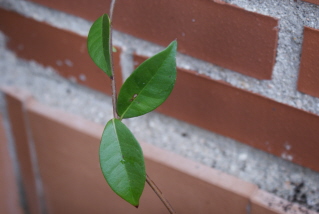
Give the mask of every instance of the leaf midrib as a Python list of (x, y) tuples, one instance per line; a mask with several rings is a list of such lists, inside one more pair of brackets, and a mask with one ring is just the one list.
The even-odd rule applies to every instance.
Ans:
[[(102, 33), (101, 31), (102, 37), (102, 46), (103, 54), (105, 61), (108, 61), (105, 55), (105, 49), (104, 51), (105, 47), (105, 40), (104, 42), (105, 32), (104, 33), (105, 29), (104, 18), (105, 14), (102, 18), (101, 25), (102, 25), (101, 29)], [(107, 38), (107, 47), (109, 47), (110, 43), (109, 45), (109, 38)], [(105, 36), (107, 37), (107, 35)]]
[[(131, 180), (129, 178), (127, 168), (125, 163), (122, 165), (124, 165), (126, 177), (128, 178), (130, 186), (129, 184), (129, 186), (131, 198), (134, 198), (134, 202), (135, 201), (135, 197), (134, 197), (132, 193), (132, 189), (131, 185), (132, 187)], [(123, 155), (122, 149), (120, 145), (120, 141), (118, 137), (118, 134), (115, 122), (115, 119), (112, 119), (113, 127), (114, 127), (114, 131), (116, 135), (117, 142), (118, 142), (121, 153), (122, 157)]]
[[(153, 76), (147, 83), (139, 93), (137, 96), (138, 98), (138, 95), (142, 93), (152, 80), (154, 78), (155, 78), (157, 71), (161, 68), (164, 63), (168, 58), (167, 56), (166, 59), (162, 61), (162, 62)], [(136, 102), (136, 99), (134, 99), (126, 109), (120, 119), (122, 120), (124, 117), (126, 113), (129, 109), (132, 104)]]

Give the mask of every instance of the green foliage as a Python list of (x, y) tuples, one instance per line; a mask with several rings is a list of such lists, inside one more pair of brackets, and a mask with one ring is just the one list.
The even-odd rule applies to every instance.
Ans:
[(121, 118), (128, 118), (140, 116), (154, 110), (164, 102), (170, 94), (174, 86), (176, 78), (176, 66), (175, 59), (177, 42), (173, 41), (166, 49), (145, 61), (127, 78), (120, 91), (117, 102), (117, 112)]
[[(146, 176), (143, 154), (139, 144), (131, 132), (121, 121), (124, 118), (136, 117), (147, 113), (153, 110), (163, 103), (170, 94), (174, 86), (176, 78), (176, 64), (175, 59), (177, 42), (173, 41), (166, 49), (147, 60), (138, 67), (127, 79), (121, 88), (116, 106), (117, 112), (121, 119), (111, 119), (106, 125), (102, 135), (99, 153), (102, 172), (109, 185), (115, 193), (131, 204), (137, 207), (139, 204), (139, 200), (144, 188)], [(105, 13), (93, 23), (88, 36), (88, 51), (90, 56), (97, 66), (101, 68), (109, 77), (113, 77), (112, 64), (110, 57), (110, 35), (111, 29), (109, 17)], [(113, 46), (111, 50), (115, 51)]]
[(140, 197), (144, 188), (145, 181), (146, 177), (143, 154), (140, 145), (127, 127), (118, 119), (111, 119), (106, 125), (101, 139), (100, 150), (99, 152), (100, 156), (100, 163), (103, 174), (109, 185), (113, 190), (116, 193), (121, 197), (133, 205), (138, 206)]
[(111, 62), (110, 57), (110, 51), (109, 47), (110, 35), (110, 21), (107, 15), (105, 14), (104, 14), (94, 22), (89, 31), (87, 43), (89, 55), (96, 65), (101, 69), (110, 77), (112, 76)]

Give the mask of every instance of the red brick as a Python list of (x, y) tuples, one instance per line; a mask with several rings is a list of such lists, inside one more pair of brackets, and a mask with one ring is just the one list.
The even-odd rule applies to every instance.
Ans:
[(164, 152), (150, 145), (146, 144), (142, 146), (146, 159), (146, 164), (148, 173), (156, 183), (160, 186), (162, 191), (169, 199), (176, 209), (177, 213), (221, 213), (234, 214), (247, 213), (246, 209), (249, 203), (249, 198), (258, 188), (254, 185), (206, 166), (202, 165), (168, 152)]
[[(106, 184), (99, 168), (98, 157), (99, 140), (103, 127), (73, 115), (43, 105), (33, 100), (28, 100), (26, 109), (36, 148), (42, 181), (44, 185), (45, 197), (48, 208), (48, 213), (98, 213), (146, 213), (158, 214), (167, 212), (159, 200), (147, 185), (141, 199), (141, 203), (138, 210), (125, 202), (114, 194)], [(246, 209), (250, 207), (252, 214), (281, 214), (283, 209), (287, 209), (289, 213), (316, 213), (288, 202), (262, 190), (258, 190), (256, 186), (223, 173), (147, 144), (141, 143), (146, 161), (147, 172), (157, 184), (178, 213), (226, 213), (233, 214), (247, 213)], [(12, 96), (19, 97), (18, 90), (11, 91)]]
[[(171, 1), (169, 0), (157, 1), (142, 0), (137, 3), (134, 1), (118, 1), (114, 13), (114, 28), (121, 31), (146, 40), (165, 46), (175, 39), (179, 40), (178, 50), (183, 53), (259, 79), (270, 79), (275, 60), (278, 34), (277, 29), (278, 21), (274, 18), (251, 12), (245, 10), (219, 1), (201, 0), (179, 0)], [(53, 2), (48, 0), (32, 0), (35, 2), (89, 19), (94, 20), (103, 13), (108, 13), (110, 1), (95, 0), (69, 1), (58, 0)]]
[[(83, 119), (48, 107), (35, 102), (30, 102), (27, 111), (31, 125), (37, 152), (41, 176), (43, 180), (46, 201), (49, 213), (86, 213), (151, 213), (158, 214), (167, 212), (159, 200), (147, 185), (141, 199), (141, 203), (138, 210), (125, 202), (113, 193), (107, 185), (99, 169), (98, 154), (99, 140), (103, 127)], [(161, 189), (178, 213), (222, 213), (235, 214), (246, 213), (246, 208), (251, 194), (256, 191), (256, 186), (220, 172), (156, 148), (141, 142), (146, 160), (147, 172)]]
[[(28, 113), (36, 147), (40, 172), (42, 179), (45, 196), (46, 205), (49, 213), (57, 213), (62, 214), (77, 213), (81, 214), (92, 213), (111, 213), (115, 210), (123, 214), (125, 210), (129, 210), (129, 213), (134, 213), (135, 208), (125, 203), (112, 192), (108, 187), (99, 169), (98, 152), (99, 141), (98, 137), (103, 129), (95, 124), (82, 122), (83, 120), (71, 116), (59, 111), (55, 110), (48, 111), (47, 107), (36, 103), (29, 106)], [(115, 206), (119, 206), (118, 210)]]
[(304, 27), (304, 37), (303, 41), (301, 59), (299, 75), (298, 84), (298, 90), (305, 93), (310, 94), (308, 95), (319, 97), (319, 30), (313, 29), (308, 27)]
[(11, 126), (11, 128), (15, 144), (17, 157), (20, 167), (22, 184), (25, 191), (26, 201), (28, 207), (29, 213), (35, 214), (40, 213), (40, 207), (37, 195), (35, 180), (35, 176), (33, 172), (33, 166), (32, 166), (30, 150), (28, 142), (27, 132), (27, 128), (25, 124), (24, 111), (24, 104), (29, 98), (30, 100), (30, 95), (20, 90), (9, 88), (4, 88), (3, 91), (5, 95), (5, 98)]
[(284, 200), (262, 190), (259, 190), (255, 192), (255, 193), (251, 198), (252, 203), (251, 204), (251, 214), (306, 214), (304, 213), (311, 214), (316, 214), (317, 212), (309, 210), (297, 204)]
[(303, 1), (315, 4), (319, 5), (319, 0), (301, 0)]
[(5, 130), (3, 124), (3, 118), (0, 113), (0, 190), (1, 188), (0, 195), (0, 213), (5, 214), (23, 214), (22, 208), (20, 205), (17, 181), (18, 180), (15, 176), (15, 172), (11, 158), (9, 154), (9, 149), (6, 135), (5, 134)]
[[(81, 84), (111, 95), (110, 80), (93, 62), (88, 55), (86, 45), (86, 38), (78, 35), (74, 33), (53, 27), (43, 22), (38, 22), (32, 19), (24, 17), (15, 13), (0, 9), (0, 28), (6, 35), (9, 39), (8, 45), (10, 49), (16, 52), (18, 56), (30, 60), (34, 60), (46, 66), (50, 66), (56, 69), (59, 74), (67, 78), (74, 78)], [(119, 87), (122, 82), (121, 68), (119, 63), (121, 50), (117, 48), (118, 51), (114, 54), (114, 63), (117, 80), (117, 86)], [(85, 81), (81, 81), (81, 77), (85, 77)]]
[[(40, 104), (33, 100), (28, 100), (26, 109), (35, 143), (42, 180), (44, 184), (46, 203), (48, 207), (48, 213), (126, 213), (165, 213), (165, 209), (147, 185), (142, 196), (141, 204), (138, 210), (128, 204), (118, 197), (108, 188), (100, 171), (98, 161), (98, 150), (99, 140), (103, 127), (80, 118)], [(302, 210), (312, 214), (316, 213), (295, 205), (291, 205), (287, 202), (261, 190), (257, 190), (256, 186), (197, 163), (164, 151), (147, 144), (141, 143), (145, 156), (148, 173), (161, 189), (178, 213), (192, 213), (196, 211), (202, 213), (247, 213), (246, 209), (251, 203), (251, 214), (282, 214), (283, 205), (290, 210), (287, 213), (304, 213)], [(11, 95), (17, 98), (21, 96), (18, 90), (10, 90)]]
[[(279, 156), (292, 157), (292, 162), (308, 167), (319, 172), (319, 157), (317, 153), (319, 149), (319, 116), (277, 102), (262, 96), (231, 86), (220, 81), (216, 81), (202, 75), (186, 70), (178, 69), (177, 80), (174, 90), (166, 102), (157, 109), (157, 111), (217, 133), (227, 136), (254, 147)], [(146, 58), (135, 56), (135, 62), (138, 64), (145, 60)], [(287, 144), (290, 148), (286, 150)]]

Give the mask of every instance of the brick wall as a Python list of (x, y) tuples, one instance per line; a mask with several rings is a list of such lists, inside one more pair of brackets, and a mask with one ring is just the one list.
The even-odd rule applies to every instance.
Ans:
[[(168, 0), (156, 1), (143, 0), (135, 1), (119, 1), (116, 6), (114, 20), (115, 35), (114, 42), (118, 50), (115, 54), (115, 68), (118, 77), (119, 85), (129, 72), (128, 68), (136, 66), (159, 49), (158, 45), (165, 46), (177, 38), (179, 55), (177, 59), (178, 73), (176, 87), (168, 100), (156, 111), (236, 140), (240, 142), (283, 158), (319, 172), (319, 142), (319, 25), (319, 2), (315, 0), (304, 2), (285, 1), (280, 5), (258, 5), (255, 1), (245, 6), (243, 2), (235, 1), (185, 0), (172, 1)], [(78, 83), (110, 95), (108, 80), (91, 62), (86, 52), (86, 35), (88, 28), (74, 30), (71, 23), (52, 22), (49, 17), (24, 9), (24, 5), (40, 5), (91, 21), (109, 10), (109, 0), (72, 0), (66, 1), (32, 0), (16, 4), (5, 1), (0, 9), (0, 29), (8, 38), (8, 47), (22, 58), (35, 60), (44, 65), (54, 67), (64, 78), (74, 78)], [(141, 43), (131, 44), (123, 40), (124, 33), (132, 36)], [(140, 48), (138, 44), (147, 44)]]
[[(257, 12), (252, 12), (231, 4), (204, 0), (196, 2), (190, 1), (162, 1), (155, 3), (148, 1), (140, 1), (139, 4), (119, 1), (115, 9), (114, 29), (160, 45), (165, 45), (176, 38), (179, 44), (178, 52), (192, 57), (178, 61), (179, 73), (176, 88), (170, 98), (158, 111), (173, 117), (226, 136), (292, 161), (315, 170), (319, 170), (317, 154), (319, 135), (317, 129), (319, 122), (318, 98), (319, 94), (318, 62), (319, 33), (317, 29), (306, 26), (290, 26), (292, 32), (304, 27), (304, 34), (300, 35), (300, 49), (293, 50), (299, 58), (281, 58), (285, 53), (281, 53), (283, 45), (278, 37), (282, 30), (288, 27), (277, 17), (267, 16)], [(65, 30), (6, 9), (1, 9), (1, 20), (0, 29), (10, 38), (8, 44), (21, 58), (34, 59), (43, 64), (54, 67), (63, 76), (76, 79), (80, 83), (109, 94), (109, 88), (104, 86), (108, 80), (93, 64), (87, 56), (84, 36)], [(36, 2), (92, 21), (101, 14), (108, 11), (109, 1), (77, 1), (75, 6), (73, 1), (57, 1), (33, 0)], [(115, 63), (118, 76), (128, 76), (121, 69), (120, 64), (130, 62), (120, 62), (121, 48), (127, 48), (115, 39), (115, 44), (120, 44), (119, 50), (115, 55)], [(140, 50), (141, 53), (133, 53), (135, 66), (146, 58), (138, 55), (150, 55)], [(318, 7), (307, 3), (302, 3), (305, 11), (310, 7), (318, 15)], [(287, 155), (283, 155), (282, 149), (288, 143), (291, 147)], [(291, 33), (290, 39), (293, 47), (295, 34)], [(306, 14), (303, 18), (313, 18)], [(220, 67), (210, 66), (209, 62)], [(319, 25), (317, 19), (313, 26)], [(51, 54), (42, 54), (49, 50)], [(81, 76), (86, 78), (81, 82)], [(67, 64), (72, 61), (72, 66)]]

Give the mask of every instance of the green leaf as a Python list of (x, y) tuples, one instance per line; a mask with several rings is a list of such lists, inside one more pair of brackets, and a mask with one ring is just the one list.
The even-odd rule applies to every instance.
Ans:
[(121, 118), (127, 118), (136, 117), (147, 113), (155, 109), (163, 103), (168, 97), (173, 89), (176, 79), (176, 62), (175, 58), (176, 52), (177, 42), (173, 41), (165, 50), (155, 55), (144, 62), (129, 76), (123, 85), (119, 93), (117, 104), (117, 112)]
[(96, 65), (101, 69), (110, 77), (112, 77), (111, 63), (110, 56), (109, 42), (110, 38), (110, 22), (109, 18), (107, 14), (104, 14), (95, 21), (91, 27), (89, 32), (87, 41), (88, 51), (90, 56)]
[(135, 206), (139, 206), (139, 200), (144, 188), (146, 177), (144, 159), (141, 147), (129, 129), (118, 119), (111, 119), (106, 125), (102, 135), (99, 154), (100, 156), (100, 163), (103, 174), (107, 182), (114, 192), (131, 204)]

